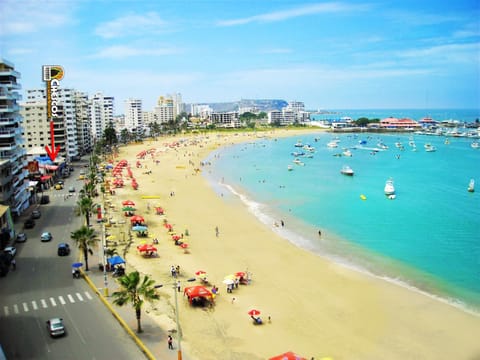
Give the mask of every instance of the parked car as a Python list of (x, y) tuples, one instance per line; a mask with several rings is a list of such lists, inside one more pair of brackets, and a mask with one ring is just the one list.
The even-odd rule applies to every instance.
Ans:
[(9, 254), (12, 258), (15, 257), (17, 250), (16, 248), (12, 246), (9, 246), (4, 249), (4, 253)]
[(25, 242), (27, 239), (27, 234), (22, 232), (17, 234), (16, 242), (19, 243)]
[(40, 210), (33, 210), (31, 214), (31, 218), (34, 219), (39, 219), (41, 217), (41, 213)]
[(34, 220), (30, 218), (31, 219), (27, 219), (24, 223), (24, 228), (26, 229), (30, 229), (35, 227), (35, 222)]
[(63, 188), (63, 184), (59, 183), (56, 183), (55, 185), (55, 189), (58, 190), (62, 190)]
[(63, 319), (61, 318), (51, 318), (46, 322), (48, 331), (51, 337), (54, 337), (61, 336), (65, 335), (65, 327), (63, 323)]
[(50, 201), (49, 196), (47, 195), (43, 195), (40, 200), (40, 204), (48, 204)]
[(70, 248), (68, 244), (64, 243), (60, 243), (58, 246), (58, 248), (57, 252), (58, 256), (68, 256), (70, 253)]
[(52, 234), (49, 232), (44, 232), (42, 233), (40, 238), (42, 242), (49, 241), (51, 241), (53, 238)]

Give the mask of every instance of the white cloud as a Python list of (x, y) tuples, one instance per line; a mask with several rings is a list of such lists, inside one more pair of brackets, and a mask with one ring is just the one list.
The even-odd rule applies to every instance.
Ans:
[(123, 58), (143, 56), (161, 56), (166, 55), (177, 54), (181, 52), (181, 50), (174, 48), (141, 48), (134, 46), (130, 46), (121, 45), (117, 46), (113, 46), (107, 47), (90, 56), (92, 58), (113, 58), (118, 59)]
[(423, 48), (406, 50), (397, 53), (397, 57), (414, 59), (418, 62), (426, 59), (430, 64), (443, 63), (478, 63), (480, 60), (480, 43), (453, 44), (447, 44), (434, 46)]
[(134, 14), (121, 17), (99, 25), (98, 25), (94, 32), (101, 37), (108, 39), (134, 35), (143, 36), (147, 33), (158, 33), (166, 29), (167, 23), (161, 19), (157, 13), (153, 12), (150, 12), (143, 15)]
[(271, 12), (244, 18), (219, 21), (216, 25), (223, 26), (233, 26), (246, 24), (254, 22), (271, 22), (282, 21), (291, 18), (306, 16), (323, 13), (335, 13), (342, 12), (359, 11), (367, 8), (367, 5), (354, 5), (338, 2), (329, 2), (325, 3), (321, 3), (303, 6), (286, 10)]
[(45, 28), (55, 28), (67, 24), (70, 20), (70, 12), (72, 8), (70, 3), (66, 2), (50, 2), (30, 0), (25, 1), (5, 0), (0, 1), (0, 35), (5, 36), (5, 35), (26, 34), (40, 31)]

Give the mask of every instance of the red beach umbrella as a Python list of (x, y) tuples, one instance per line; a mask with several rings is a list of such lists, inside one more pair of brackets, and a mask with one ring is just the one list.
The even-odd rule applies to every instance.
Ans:
[(197, 275), (202, 275), (206, 274), (206, 271), (202, 270), (199, 270), (194, 273)]
[(253, 309), (249, 311), (248, 314), (248, 315), (253, 316), (257, 316), (261, 314), (261, 312), (259, 310)]
[(137, 245), (137, 250), (141, 252), (156, 252), (157, 250), (157, 248), (150, 244), (142, 244), (138, 246)]
[(246, 273), (242, 271), (238, 272), (236, 272), (235, 275), (236, 277), (241, 278), (245, 277), (246, 275)]
[(132, 201), (130, 200), (126, 200), (122, 202), (122, 205), (131, 206), (135, 206), (135, 203)]
[(135, 222), (143, 222), (145, 221), (143, 217), (138, 215), (135, 215), (131, 217), (130, 220), (132, 223)]
[(287, 352), (282, 354), (269, 358), (269, 360), (307, 360), (305, 357), (301, 356), (290, 351)]
[(179, 245), (181, 246), (180, 247), (183, 249), (187, 249), (189, 245), (187, 243), (183, 243)]

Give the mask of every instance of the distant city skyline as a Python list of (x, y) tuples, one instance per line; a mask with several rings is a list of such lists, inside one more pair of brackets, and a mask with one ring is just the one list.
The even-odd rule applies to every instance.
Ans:
[(0, 4), (0, 57), (12, 62), (21, 74), (22, 91), (44, 87), (41, 74), (42, 65), (62, 65), (66, 72), (60, 86), (86, 92), (91, 96), (98, 92), (115, 98), (115, 113), (123, 113), (124, 101), (130, 98), (141, 99), (144, 110), (151, 111), (161, 95), (181, 93), (184, 103), (234, 102), (243, 99), (279, 99), (305, 102), (305, 109), (480, 108), (480, 4), (477, 0), (445, 1), (321, 1), (193, 1), (181, 0), (173, 2), (138, 1), (99, 1), (81, 0), (23, 1), (3, 0)]

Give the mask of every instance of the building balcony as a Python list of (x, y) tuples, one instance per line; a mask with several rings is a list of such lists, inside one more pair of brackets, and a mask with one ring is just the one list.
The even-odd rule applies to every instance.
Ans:
[(17, 104), (4, 104), (0, 105), (0, 113), (4, 113), (19, 112), (20, 110), (20, 106)]
[(0, 138), (6, 138), (15, 137), (15, 136), (17, 133), (17, 129), (13, 128), (0, 128)]

